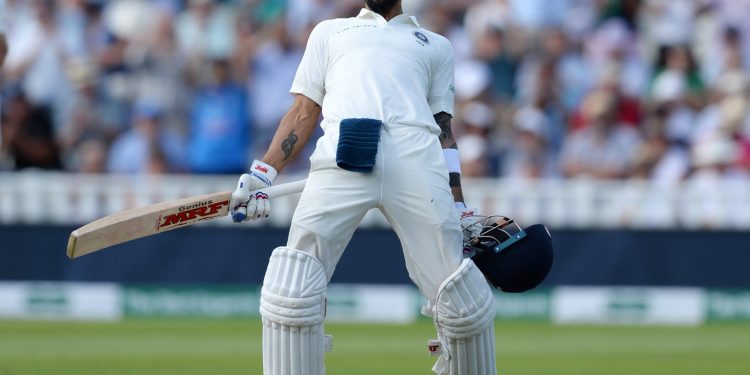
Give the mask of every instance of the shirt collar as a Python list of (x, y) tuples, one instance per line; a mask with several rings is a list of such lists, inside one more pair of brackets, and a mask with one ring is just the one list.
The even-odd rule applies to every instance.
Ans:
[(369, 18), (377, 20), (381, 24), (391, 23), (396, 24), (411, 24), (418, 27), (421, 27), (415, 16), (408, 16), (404, 14), (399, 15), (395, 17), (388, 22), (379, 14), (370, 10), (366, 8), (362, 8), (360, 12), (357, 16), (357, 18), (364, 19)]

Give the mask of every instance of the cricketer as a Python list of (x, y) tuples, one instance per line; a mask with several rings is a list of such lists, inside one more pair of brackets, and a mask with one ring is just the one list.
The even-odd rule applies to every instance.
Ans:
[(271, 206), (262, 189), (270, 187), (277, 175), (310, 139), (322, 112), (324, 134), (317, 142), (307, 183), (293, 217), (287, 244), (273, 250), (262, 286), (261, 309), (263, 328), (263, 366), (265, 375), (324, 375), (324, 326), (326, 287), (344, 250), (368, 209), (379, 208), (400, 239), (409, 276), (429, 302), (422, 311), (433, 317), (441, 350), (433, 372), (449, 375), (495, 375), (494, 301), (490, 286), (474, 263), (464, 257), (461, 218), (472, 215), (463, 202), (458, 149), (450, 127), (454, 106), (454, 66), (452, 46), (446, 38), (422, 28), (415, 17), (403, 14), (401, 0), (364, 0), (365, 6), (356, 17), (323, 21), (314, 28), (290, 91), (296, 98), (278, 128), (266, 154), (252, 164), (250, 173), (241, 175), (230, 205), (234, 221), (268, 218)]

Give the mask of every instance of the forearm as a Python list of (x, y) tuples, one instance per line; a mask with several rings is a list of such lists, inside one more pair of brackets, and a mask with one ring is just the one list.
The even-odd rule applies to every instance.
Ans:
[(449, 173), (449, 179), (451, 191), (454, 197), (454, 202), (465, 202), (462, 191), (460, 173)]
[(297, 95), (291, 108), (282, 119), (268, 150), (262, 159), (263, 162), (270, 165), (275, 168), (277, 172), (281, 172), (288, 163), (295, 158), (308, 142), (314, 132), (316, 126), (322, 109), (313, 101), (302, 95)]
[[(441, 133), (439, 137), (443, 150), (458, 150), (457, 143), (453, 134), (451, 121), (452, 116), (442, 111), (434, 116), (437, 123), (441, 130)], [(455, 202), (464, 202), (464, 199), (462, 191), (460, 173), (455, 171), (450, 171), (449, 167), (449, 183)]]

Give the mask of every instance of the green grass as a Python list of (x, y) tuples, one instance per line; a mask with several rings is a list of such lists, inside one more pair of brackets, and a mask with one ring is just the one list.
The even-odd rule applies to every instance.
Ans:
[[(119, 374), (157, 375), (224, 374), (261, 374), (260, 350), (260, 326), (258, 321), (239, 320), (221, 321), (194, 320), (127, 320), (120, 323), (80, 323), (0, 321), (0, 375), (48, 374), (53, 375)], [(680, 374), (741, 375), (750, 374), (750, 324), (715, 324), (697, 328), (641, 327), (554, 326), (547, 323), (519, 322), (498, 322), (496, 326), (498, 365), (501, 374), (639, 374)], [(434, 359), (426, 355), (426, 340), (434, 336), (431, 322), (422, 321), (410, 326), (329, 324), (326, 331), (334, 335), (334, 351), (326, 356), (328, 375), (374, 375), (429, 374)]]

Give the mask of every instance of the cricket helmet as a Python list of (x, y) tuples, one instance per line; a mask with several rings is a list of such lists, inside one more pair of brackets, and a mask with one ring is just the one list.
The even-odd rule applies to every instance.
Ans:
[(503, 216), (479, 216), (477, 222), (468, 227), (464, 228), (465, 239), (464, 251), (471, 254), (471, 258), (492, 285), (504, 292), (517, 293), (527, 291), (536, 287), (545, 279), (551, 268), (553, 261), (553, 254), (551, 236), (547, 228), (541, 224), (532, 225), (523, 229), (511, 219)]

